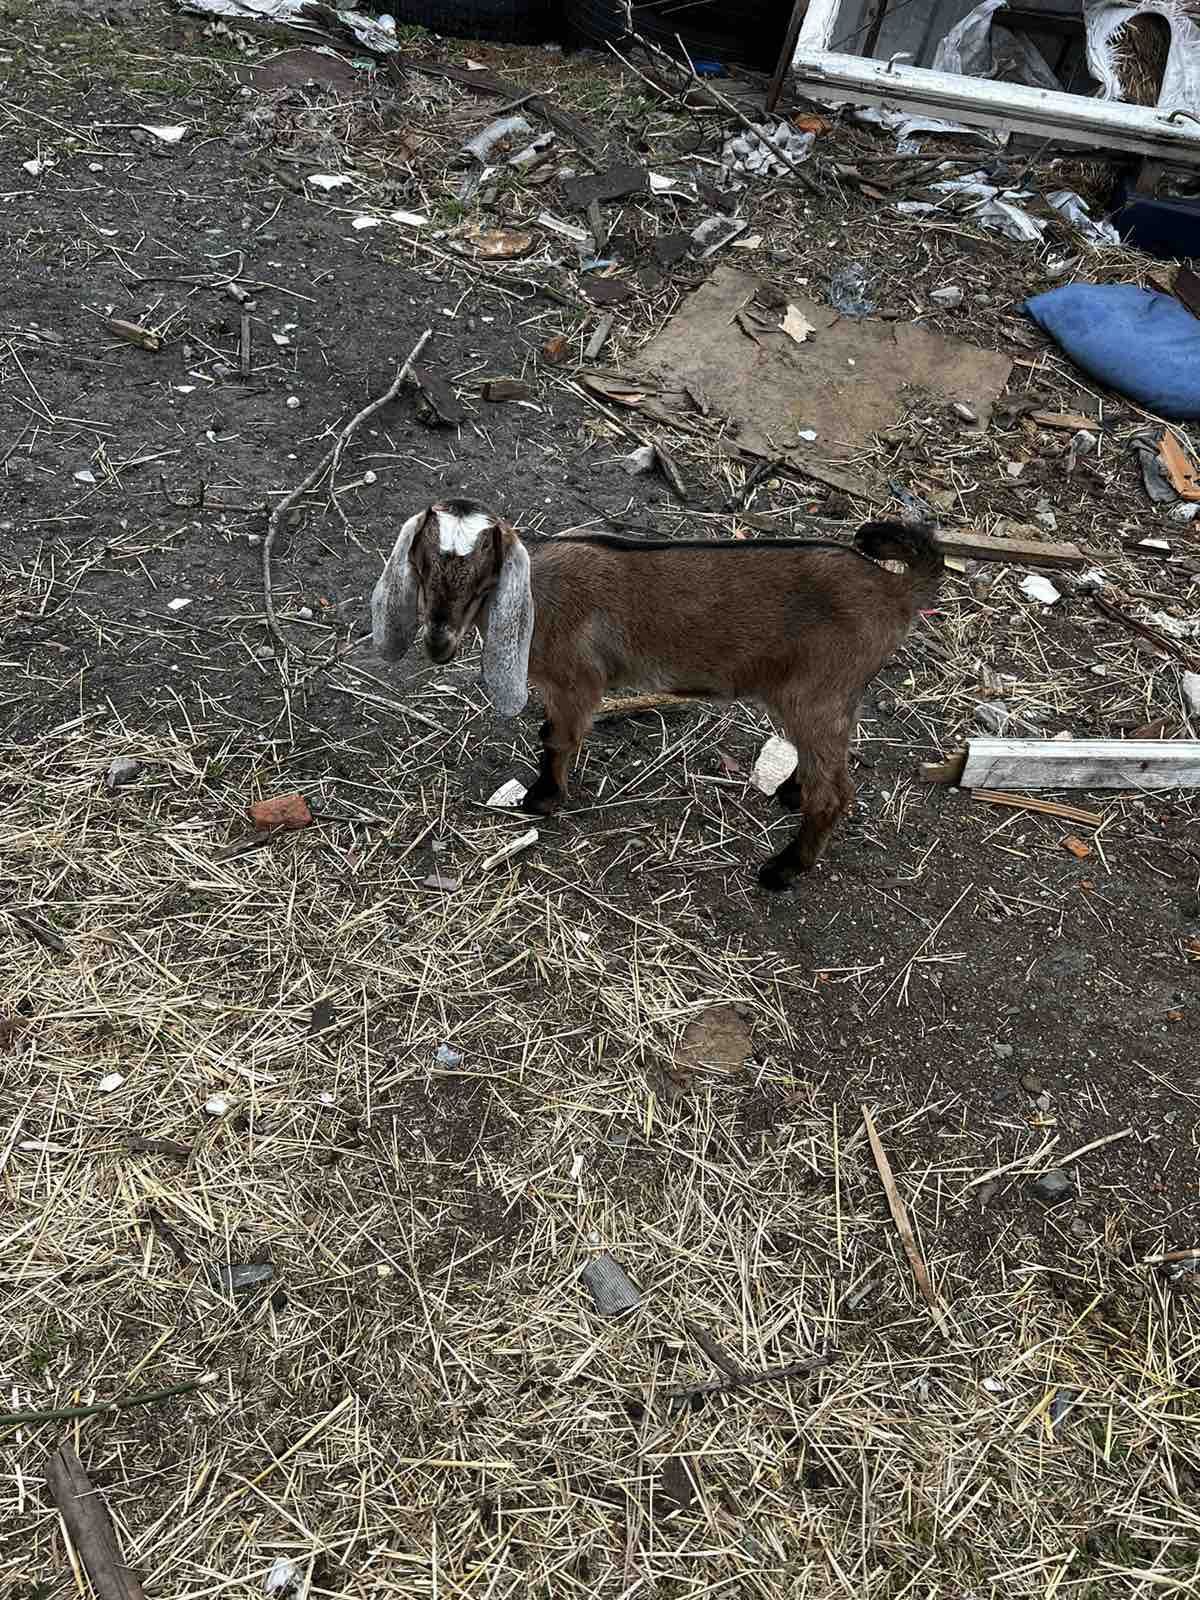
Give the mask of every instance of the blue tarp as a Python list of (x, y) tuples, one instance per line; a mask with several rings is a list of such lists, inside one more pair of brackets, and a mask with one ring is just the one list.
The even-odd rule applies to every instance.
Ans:
[(1130, 285), (1097, 285), (1071, 284), (1028, 299), (1024, 309), (1081, 368), (1106, 385), (1166, 419), (1200, 419), (1200, 322), (1174, 297)]

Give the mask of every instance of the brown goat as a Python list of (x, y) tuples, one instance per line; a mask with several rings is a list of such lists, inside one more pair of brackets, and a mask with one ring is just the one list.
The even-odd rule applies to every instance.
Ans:
[[(776, 793), (780, 803), (804, 817), (793, 839), (760, 867), (763, 887), (780, 890), (820, 858), (833, 828), (854, 800), (846, 759), (862, 691), (903, 640), (917, 610), (932, 603), (944, 566), (929, 530), (888, 522), (867, 523), (856, 534), (855, 547), (815, 540), (765, 540), (748, 543), (642, 542), (600, 535), (521, 539), (503, 519), (472, 502), (446, 502), (414, 516), (404, 525), (372, 595), (373, 641), (385, 660), (397, 660), (409, 650), (424, 611), (427, 653), (438, 663), (453, 659), (474, 624), (484, 633), (483, 682), (499, 715), (516, 716), (527, 702), (527, 678), (541, 690), (545, 701), (540, 774), (521, 802), (526, 811), (548, 815), (566, 798), (568, 772), (606, 689), (614, 686), (759, 703), (776, 718), (797, 751), (797, 766)], [(879, 560), (901, 560), (903, 575), (881, 566)]]

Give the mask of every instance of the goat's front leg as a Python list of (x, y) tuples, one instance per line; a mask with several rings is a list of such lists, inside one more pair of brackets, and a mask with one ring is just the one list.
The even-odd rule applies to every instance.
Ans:
[(591, 727), (594, 711), (601, 697), (600, 684), (585, 684), (578, 681), (573, 684), (571, 699), (547, 693), (546, 704), (548, 715), (540, 730), (542, 749), (538, 778), (526, 793), (520, 808), (533, 814), (548, 815), (557, 810), (567, 797), (569, 772), (580, 747)]

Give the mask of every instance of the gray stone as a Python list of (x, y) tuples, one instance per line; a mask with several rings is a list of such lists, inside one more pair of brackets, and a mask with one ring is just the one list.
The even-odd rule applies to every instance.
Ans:
[(1038, 1175), (1031, 1186), (1032, 1193), (1047, 1205), (1057, 1205), (1075, 1194), (1074, 1187), (1067, 1173), (1062, 1168), (1052, 1168)]
[(140, 761), (132, 757), (117, 757), (110, 763), (105, 776), (105, 785), (111, 791), (133, 783), (140, 777), (142, 769)]

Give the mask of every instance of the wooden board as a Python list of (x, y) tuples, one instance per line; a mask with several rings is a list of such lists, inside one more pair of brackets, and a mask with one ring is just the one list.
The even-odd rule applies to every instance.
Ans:
[(961, 530), (943, 531), (935, 533), (936, 542), (945, 555), (985, 561), (1008, 562), (1021, 565), (1057, 568), (1080, 568), (1100, 558), (1071, 543), (1058, 543), (984, 536)]
[(971, 740), (961, 786), (974, 790), (1081, 789), (1159, 790), (1180, 787), (1200, 787), (1200, 740), (1052, 740), (995, 738)]

